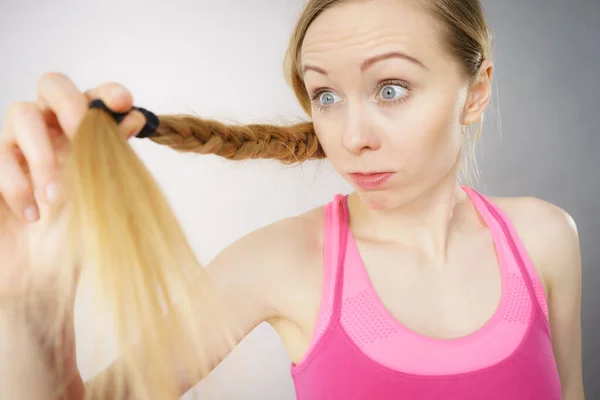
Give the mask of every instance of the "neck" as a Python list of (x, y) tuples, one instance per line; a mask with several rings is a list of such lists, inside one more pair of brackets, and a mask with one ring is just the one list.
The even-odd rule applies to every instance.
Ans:
[(373, 241), (397, 244), (419, 250), (436, 264), (442, 264), (447, 261), (449, 237), (455, 222), (455, 207), (468, 197), (458, 183), (455, 174), (449, 174), (446, 178), (434, 187), (398, 208), (382, 210), (375, 210), (370, 208), (362, 201), (357, 193), (353, 193), (349, 196), (348, 205), (351, 217), (351, 227), (355, 236)]

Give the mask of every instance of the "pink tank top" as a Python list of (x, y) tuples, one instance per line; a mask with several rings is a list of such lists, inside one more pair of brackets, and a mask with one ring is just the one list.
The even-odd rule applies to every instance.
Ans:
[(347, 197), (339, 195), (326, 206), (324, 245), (324, 280), (321, 307), (310, 347), (304, 359), (291, 367), (298, 400), (414, 400), (454, 399), (467, 400), (561, 400), (561, 386), (551, 345), (547, 306), (542, 285), (522, 243), (508, 217), (485, 197), (471, 188), (463, 187), (490, 230), (498, 256), (502, 280), (502, 295), (497, 310), (481, 329), (469, 335), (451, 340), (439, 340), (418, 334), (399, 323), (387, 310), (378, 298), (369, 279), (348, 224)]

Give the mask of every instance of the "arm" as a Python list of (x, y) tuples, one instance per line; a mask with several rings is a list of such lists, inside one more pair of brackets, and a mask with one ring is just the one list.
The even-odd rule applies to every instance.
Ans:
[(28, 321), (23, 317), (23, 313), (11, 305), (4, 304), (0, 306), (0, 399), (27, 399), (54, 400), (54, 396), (50, 395), (56, 386), (55, 376), (48, 372), (45, 356), (46, 354)]
[(563, 396), (564, 400), (584, 400), (582, 364), (581, 302), (582, 296), (582, 270), (578, 235), (575, 223), (568, 213), (554, 207), (550, 207), (546, 225), (540, 225), (548, 229), (546, 233), (547, 241), (546, 255), (542, 260), (540, 266), (547, 278), (549, 290), (548, 296), (550, 323), (552, 335), (552, 344), (560, 376)]
[(568, 213), (554, 205), (539, 199), (529, 198), (510, 199), (502, 202), (504, 210), (509, 214), (530, 256), (546, 290), (553, 350), (561, 381), (563, 400), (584, 400), (582, 364), (581, 309), (582, 287), (582, 270), (578, 235), (575, 223)]
[[(60, 361), (52, 357), (56, 356), (39, 333), (48, 331), (47, 322), (52, 320), (52, 301), (42, 302), (48, 306), (48, 312), (43, 314), (47, 319), (31, 315), (21, 301), (27, 282), (23, 273), (28, 267), (26, 243), (33, 227), (24, 229), (8, 208), (0, 195), (0, 399), (30, 399), (49, 400), (62, 399), (56, 391), (59, 384), (63, 384), (61, 390), (66, 392), (66, 397), (72, 399), (83, 398), (83, 383), (76, 368), (73, 315), (68, 315), (62, 332), (65, 354)], [(56, 361), (62, 362), (68, 381), (60, 382), (54, 368)], [(33, 292), (33, 296), (41, 295)]]
[[(234, 343), (223, 341), (221, 332), (206, 332), (203, 348), (199, 352), (207, 357), (211, 370), (219, 364), (246, 335), (262, 322), (279, 316), (273, 304), (277, 303), (276, 297), (280, 291), (277, 286), (291, 260), (299, 259), (303, 256), (298, 250), (301, 246), (301, 241), (298, 237), (296, 226), (293, 218), (280, 221), (252, 232), (231, 244), (211, 261), (206, 268), (213, 283), (225, 301), (226, 319), (234, 337)], [(99, 377), (111, 375), (111, 366), (86, 383), (88, 387), (102, 381)], [(196, 385), (198, 381), (181, 380), (180, 387), (182, 395)], [(137, 343), (135, 351), (143, 351), (144, 343)]]

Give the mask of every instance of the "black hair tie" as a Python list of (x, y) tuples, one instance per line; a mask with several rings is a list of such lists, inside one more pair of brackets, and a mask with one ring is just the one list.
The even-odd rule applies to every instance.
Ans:
[[(141, 138), (145, 138), (151, 136), (155, 132), (159, 125), (159, 120), (157, 116), (152, 112), (140, 107), (133, 106), (132, 110), (136, 110), (140, 112), (145, 116), (146, 122), (140, 132), (135, 137)], [(122, 113), (118, 113), (113, 111), (109, 109), (103, 101), (99, 99), (94, 99), (89, 105), (89, 109), (98, 108), (103, 110), (113, 117), (113, 118), (118, 125), (131, 110), (129, 112)]]

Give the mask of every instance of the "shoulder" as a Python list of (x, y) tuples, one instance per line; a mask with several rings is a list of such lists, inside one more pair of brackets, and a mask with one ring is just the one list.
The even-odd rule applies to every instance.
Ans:
[(553, 235), (565, 235), (570, 236), (577, 235), (577, 230), (575, 222), (571, 215), (564, 209), (556, 205), (536, 197), (492, 197), (491, 200), (497, 204), (511, 219), (513, 223), (521, 226), (521, 228), (536, 231), (541, 234), (545, 232)]
[(564, 209), (547, 201), (534, 197), (491, 197), (490, 199), (507, 215), (518, 234), (543, 281), (551, 289), (560, 279), (579, 274), (580, 262), (580, 253), (578, 232), (576, 224), (572, 216)]
[(322, 246), (322, 235), (324, 219), (324, 207), (320, 207), (299, 215), (284, 218), (259, 228), (239, 238), (226, 248), (217, 258), (230, 257), (235, 255), (242, 256), (246, 260), (257, 260), (266, 261), (275, 260), (279, 261), (272, 266), (284, 268), (285, 264), (302, 256), (311, 254)]
[(320, 207), (302, 214), (282, 219), (257, 229), (241, 237), (229, 245), (211, 261), (207, 267), (212, 279), (220, 290), (227, 296), (241, 296), (248, 301), (258, 303), (261, 308), (270, 310), (271, 314), (265, 317), (273, 317), (281, 312), (280, 307), (281, 299), (288, 296), (291, 291), (303, 281), (320, 275), (321, 271), (316, 270), (322, 266), (324, 207)]

